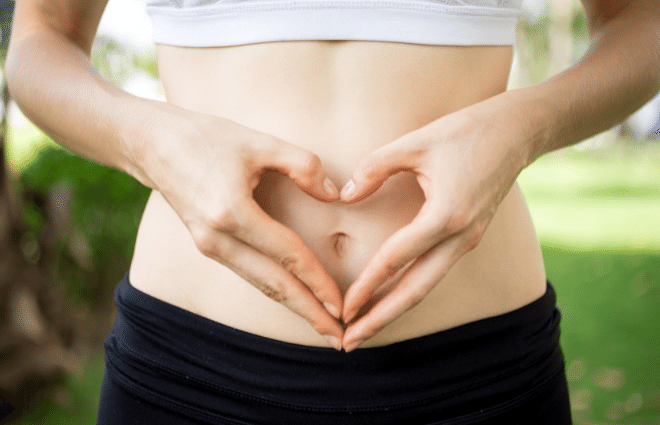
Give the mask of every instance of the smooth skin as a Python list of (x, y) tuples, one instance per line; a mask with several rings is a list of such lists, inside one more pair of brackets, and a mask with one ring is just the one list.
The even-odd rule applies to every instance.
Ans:
[[(443, 116), (506, 90), (513, 46), (434, 46), (399, 43), (342, 41), (292, 41), (212, 48), (197, 48), (157, 45), (158, 71), (169, 103), (185, 109), (229, 119), (247, 127), (274, 135), (320, 157), (326, 174), (339, 187), (347, 183), (362, 157), (382, 146)], [(225, 325), (270, 338), (297, 344), (323, 346), (327, 343), (300, 318), (265, 297), (230, 270), (199, 255), (188, 232), (159, 191), (154, 191), (148, 200), (138, 234), (129, 279), (140, 290)], [(433, 333), (465, 323), (509, 311), (540, 297), (547, 288), (541, 253), (520, 191), (516, 188), (503, 203), (485, 239), (426, 297), (424, 303), (409, 311), (366, 342), (366, 346), (378, 346)], [(339, 201), (323, 204), (306, 195), (288, 178), (277, 172), (264, 172), (253, 194), (256, 202), (269, 216), (291, 229), (303, 239), (344, 293), (351, 286), (369, 259), (389, 236), (412, 221), (424, 203), (424, 194), (412, 173), (401, 173), (388, 180), (378, 191), (361, 201), (350, 205)]]
[[(537, 86), (501, 93), (433, 120), (364, 156), (340, 195), (322, 166), (318, 155), (264, 132), (254, 130), (235, 121), (165, 103), (138, 99), (112, 86), (99, 77), (87, 59), (105, 1), (62, 0), (18, 0), (5, 72), (13, 95), (27, 116), (64, 146), (96, 161), (123, 170), (161, 194), (189, 231), (199, 252), (226, 266), (274, 300), (302, 317), (335, 348), (355, 349), (427, 297), (460, 258), (479, 245), (489, 225), (522, 169), (545, 153), (577, 142), (612, 126), (648, 101), (660, 88), (660, 4), (655, 0), (584, 0), (593, 42), (585, 57), (576, 66)], [(267, 171), (275, 170), (291, 178), (298, 188), (318, 200), (356, 205), (377, 194), (377, 189), (392, 176), (403, 171), (413, 173), (426, 198), (417, 216), (386, 240), (368, 262), (343, 298), (339, 287), (300, 236), (265, 213), (254, 200), (252, 191)], [(395, 285), (381, 286), (394, 274), (398, 276)], [(365, 312), (362, 307), (374, 299), (378, 301)]]

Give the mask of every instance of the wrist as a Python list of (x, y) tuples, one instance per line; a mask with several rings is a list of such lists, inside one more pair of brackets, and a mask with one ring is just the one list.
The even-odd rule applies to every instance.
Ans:
[[(123, 101), (120, 107), (116, 109), (118, 118), (116, 125), (118, 132), (118, 139), (119, 168), (135, 178), (147, 187), (157, 189), (154, 179), (154, 175), (159, 162), (157, 154), (158, 150), (156, 144), (160, 142), (166, 142), (165, 125), (168, 121), (167, 112), (163, 106), (167, 103), (132, 96), (128, 102)], [(171, 125), (171, 117), (169, 119)]]
[(488, 141), (488, 148), (493, 156), (498, 156), (506, 158), (512, 168), (520, 172), (538, 158), (549, 151), (551, 136), (552, 113), (548, 104), (537, 91), (525, 89), (517, 89), (501, 93), (457, 112), (469, 118), (468, 126), (479, 130), (479, 138)]
[(541, 156), (553, 150), (552, 146), (553, 134), (553, 123), (557, 112), (552, 110), (552, 105), (536, 86), (513, 90), (502, 93), (505, 100), (505, 107), (499, 110), (509, 118), (501, 121), (512, 132), (509, 137), (512, 142), (518, 144), (517, 148), (523, 161), (522, 168), (525, 168)]

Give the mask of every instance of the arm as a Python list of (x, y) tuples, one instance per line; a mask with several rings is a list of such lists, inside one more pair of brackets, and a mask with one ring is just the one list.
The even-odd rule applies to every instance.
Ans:
[(96, 30), (107, 0), (87, 2), (43, 1), (20, 1), (16, 4), (14, 20), (6, 63), (6, 73), (9, 87), (13, 97), (26, 116), (59, 143), (71, 150), (96, 161), (119, 169), (137, 177), (143, 183), (149, 183), (137, 166), (137, 147), (121, 137), (121, 132), (111, 130), (120, 126), (129, 128), (134, 125), (129, 114), (121, 110), (138, 106), (138, 99), (118, 89), (101, 78), (88, 60)]
[(298, 187), (319, 200), (328, 202), (338, 199), (338, 191), (326, 177), (317, 156), (269, 135), (255, 131), (228, 120), (183, 109), (166, 103), (143, 99), (129, 94), (113, 86), (100, 77), (89, 61), (92, 43), (107, 0), (18, 0), (6, 65), (6, 76), (14, 99), (29, 118), (62, 145), (86, 157), (130, 174), (144, 184), (161, 192), (188, 228), (200, 252), (228, 267), (269, 296), (308, 320), (312, 326), (336, 347), (344, 332), (336, 318), (341, 310), (341, 294), (336, 284), (300, 237), (268, 216), (251, 197), (264, 169), (277, 170), (293, 179)]
[(587, 15), (591, 39), (591, 46), (578, 64), (538, 85), (506, 93), (520, 115), (533, 111), (532, 118), (526, 121), (530, 126), (541, 129), (542, 136), (530, 143), (532, 149), (528, 160), (529, 164), (545, 153), (574, 144), (614, 126), (648, 102), (660, 89), (660, 2), (653, 0), (582, 0)]
[[(402, 171), (414, 172), (427, 199), (416, 218), (389, 238), (375, 254), (345, 296), (343, 318), (348, 324), (343, 343), (348, 350), (356, 347), (424, 298), (460, 257), (477, 245), (500, 204), (523, 169), (543, 154), (572, 144), (603, 131), (620, 121), (651, 99), (660, 88), (660, 3), (656, 0), (583, 0), (588, 17), (592, 42), (589, 50), (577, 65), (536, 86), (505, 92), (441, 118), (380, 148), (361, 160), (349, 183), (342, 189), (341, 198), (346, 203), (357, 202), (377, 190), (389, 176)], [(362, 317), (352, 322), (359, 311), (388, 278), (408, 265), (396, 286)]]

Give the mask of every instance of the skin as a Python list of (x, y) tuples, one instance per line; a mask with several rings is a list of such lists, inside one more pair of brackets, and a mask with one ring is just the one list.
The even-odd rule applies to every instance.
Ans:
[[(345, 185), (362, 157), (395, 139), (449, 113), (504, 91), (513, 49), (509, 46), (459, 48), (373, 42), (300, 42), (295, 41), (209, 49), (157, 46), (159, 72), (170, 105), (228, 119), (278, 137), (320, 157), (326, 174), (338, 186)], [(187, 230), (161, 193), (154, 190), (145, 210), (138, 234), (129, 279), (140, 290), (221, 323), (262, 336), (304, 345), (324, 345), (328, 344), (309, 325), (258, 292), (235, 273), (199, 255)], [(541, 296), (546, 288), (541, 253), (521, 194), (516, 188), (503, 204), (483, 243), (461, 262), (423, 302), (365, 342), (365, 346), (383, 345), (427, 334), (513, 309)], [(389, 180), (381, 189), (362, 201), (349, 205), (339, 201), (323, 204), (301, 192), (292, 181), (278, 172), (263, 173), (253, 197), (266, 214), (299, 234), (344, 294), (382, 243), (416, 216), (425, 200), (423, 192), (412, 173), (402, 173)], [(187, 153), (195, 146), (181, 147)], [(222, 176), (207, 179), (211, 183)]]
[[(521, 170), (543, 154), (577, 142), (614, 125), (649, 100), (660, 88), (660, 5), (654, 0), (584, 0), (593, 44), (577, 65), (537, 86), (506, 92), (481, 89), (478, 96), (461, 95), (465, 103), (416, 112), (407, 123), (383, 132), (379, 141), (365, 142), (349, 157), (350, 170), (326, 160), (339, 157), (320, 150), (329, 143), (305, 144), (316, 128), (309, 123), (306, 133), (294, 134), (294, 125), (280, 127), (263, 119), (217, 104), (209, 106), (176, 95), (180, 81), (173, 75), (167, 104), (135, 98), (108, 84), (97, 75), (87, 60), (104, 1), (63, 0), (19, 0), (5, 70), (12, 94), (27, 116), (64, 146), (102, 163), (125, 171), (153, 189), (154, 206), (185, 253), (201, 253), (186, 259), (220, 277), (219, 264), (292, 312), (332, 345), (350, 351), (361, 345), (389, 343), (507, 311), (539, 297), (542, 279), (537, 272), (533, 289), (513, 279), (501, 293), (515, 294), (495, 307), (484, 300), (463, 311), (451, 304), (468, 304), (490, 288), (486, 283), (471, 288), (469, 283), (481, 280), (469, 274), (468, 258), (486, 275), (493, 256), (504, 247), (505, 230), (526, 217), (515, 181)], [(379, 242), (348, 276), (327, 272), (335, 264), (304, 233), (298, 220), (277, 217), (278, 205), (269, 206), (262, 195), (264, 186), (289, 192), (282, 202), (302, 199), (284, 181), (338, 211), (336, 217), (348, 217), (363, 205), (361, 218), (381, 209), (386, 198), (378, 195), (394, 183), (420, 191), (418, 210), (401, 213), (409, 218), (388, 226), (384, 216), (378, 220), (387, 229), (377, 234)], [(213, 296), (212, 287), (195, 292), (219, 301), (225, 294), (276, 321), (276, 326), (291, 325), (303, 333), (290, 316), (255, 298), (238, 282)], [(466, 63), (467, 50), (452, 59), (449, 47), (436, 47), (438, 65), (456, 75), (471, 68), (491, 52), (484, 48)], [(359, 45), (373, 53), (378, 49), (364, 43), (339, 44), (309, 42), (319, 59), (360, 57)], [(199, 299), (187, 298), (181, 290), (171, 287), (160, 295), (227, 324), (241, 314), (219, 317)], [(337, 73), (322, 78), (354, 91), (369, 83), (342, 73), (341, 61), (328, 62)], [(333, 237), (335, 253), (343, 250), (358, 227), (336, 232), (329, 224), (322, 234)], [(415, 63), (413, 47), (403, 52), (392, 46), (368, 58), (400, 54), (402, 64)], [(316, 345), (312, 337), (296, 338), (279, 329), (272, 337)], [(243, 322), (236, 327), (271, 336), (263, 325)], [(530, 234), (513, 245), (522, 257)], [(175, 50), (160, 49), (159, 61), (176, 56)], [(439, 309), (448, 313), (429, 324), (426, 318)], [(286, 43), (278, 43), (276, 53), (296, 51)], [(273, 79), (276, 93), (290, 81)], [(244, 49), (236, 49), (228, 58), (238, 62)], [(310, 72), (301, 86), (305, 87), (319, 75)], [(335, 104), (324, 111), (338, 111), (350, 104)], [(143, 288), (157, 294), (159, 289), (145, 281)], [(452, 98), (446, 90), (435, 101)], [(200, 259), (213, 259), (214, 270)], [(245, 95), (250, 81), (237, 89)], [(190, 235), (186, 249), (182, 230)], [(292, 108), (288, 117), (302, 117)], [(326, 85), (310, 86), (309, 93)]]

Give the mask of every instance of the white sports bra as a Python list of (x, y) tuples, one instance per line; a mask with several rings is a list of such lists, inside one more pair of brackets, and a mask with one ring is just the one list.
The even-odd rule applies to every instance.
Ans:
[(227, 46), (274, 41), (299, 40), (350, 40), (383, 41), (438, 45), (514, 45), (516, 23), (521, 11), (521, 0), (146, 0), (147, 10), (153, 24), (153, 39), (154, 43), (196, 47)]

